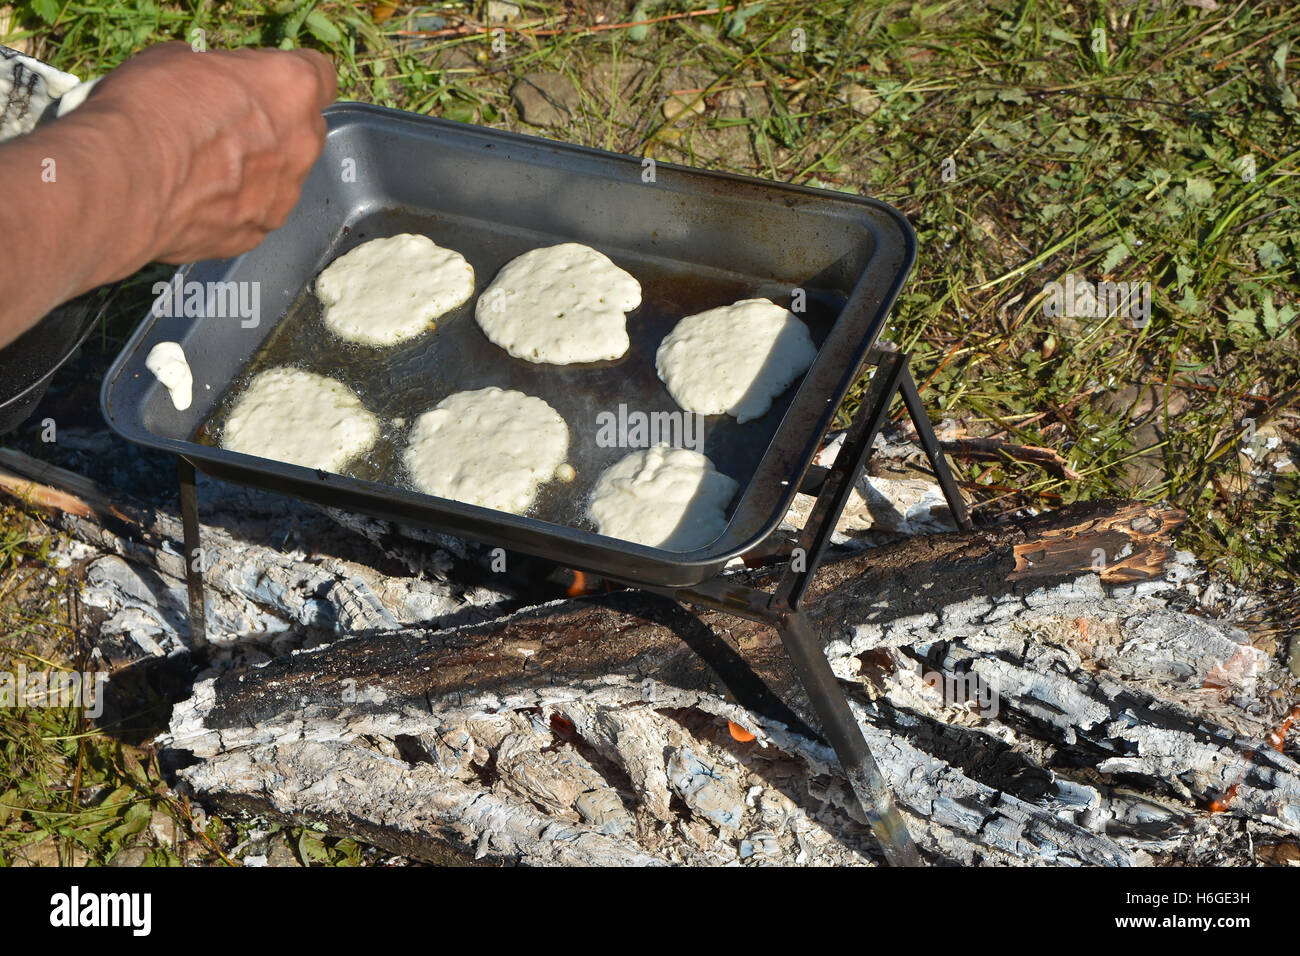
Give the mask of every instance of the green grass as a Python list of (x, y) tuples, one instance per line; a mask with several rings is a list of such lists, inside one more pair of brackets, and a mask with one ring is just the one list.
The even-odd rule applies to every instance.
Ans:
[[(893, 315), (888, 337), (910, 351), (932, 415), (957, 419), (971, 432), (1059, 450), (1082, 479), (1070, 482), (1016, 461), (955, 464), (985, 515), (1115, 494), (1171, 503), (1190, 512), (1180, 542), (1223, 576), (1271, 595), (1275, 629), (1300, 623), (1295, 587), (1300, 571), (1300, 482), (1294, 470), (1260, 481), (1247, 474), (1239, 450), (1253, 429), (1296, 455), (1300, 226), (1299, 23), (1289, 0), (1221, 0), (1215, 12), (1181, 2), (1098, 3), (1031, 0), (914, 3), (770, 0), (697, 16), (707, 3), (524, 3), (524, 19), (509, 24), (504, 53), (479, 32), (478, 5), (451, 3), (398, 7), (349, 3), (220, 4), (24, 0), (15, 23), (55, 65), (90, 75), (110, 68), (144, 44), (203, 30), (208, 47), (309, 44), (330, 54), (340, 69), (340, 96), (480, 123), (521, 129), (508, 95), (512, 79), (533, 69), (561, 72), (578, 88), (582, 105), (568, 126), (545, 134), (608, 149), (877, 196), (902, 208), (919, 233), (918, 265)], [(1044, 315), (1044, 286), (1072, 272), (1093, 280), (1150, 281), (1154, 293), (1150, 323), (1138, 329), (1118, 318), (1073, 322)], [(110, 352), (144, 311), (147, 283), (142, 280), (105, 329), (102, 344)], [(593, 66), (604, 62), (641, 77), (635, 97), (609, 99), (593, 84)], [(1125, 389), (1156, 390), (1149, 420), (1135, 422)], [(660, 106), (675, 92), (688, 108), (671, 122)], [(857, 84), (861, 113), (845, 102), (848, 83)]]

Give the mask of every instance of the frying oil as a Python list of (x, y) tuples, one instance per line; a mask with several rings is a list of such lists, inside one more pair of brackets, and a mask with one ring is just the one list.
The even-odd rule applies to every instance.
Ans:
[[(494, 386), (521, 391), (547, 401), (569, 424), (572, 481), (554, 480), (543, 485), (529, 515), (554, 523), (590, 529), (584, 504), (600, 473), (632, 449), (603, 447), (597, 438), (601, 413), (617, 413), (621, 406), (649, 414), (680, 411), (656, 375), (655, 354), (660, 342), (681, 317), (744, 298), (764, 297), (789, 308), (798, 283), (704, 268), (648, 255), (607, 248), (600, 249), (642, 284), (642, 304), (627, 315), (631, 349), (619, 360), (567, 366), (540, 365), (516, 359), (488, 341), (473, 318), (474, 301), (506, 262), (529, 249), (571, 240), (526, 230), (503, 232), (501, 225), (399, 209), (377, 212), (353, 225), (316, 269), (369, 238), (415, 231), (463, 254), (475, 269), (476, 296), (439, 319), (434, 330), (393, 346), (375, 347), (342, 341), (327, 330), (311, 285), (303, 289), (241, 374), (236, 377), (194, 439), (204, 444), (219, 447), (222, 427), (240, 393), (261, 370), (288, 365), (334, 378), (353, 390), (368, 409), (381, 418), (381, 435), (369, 451), (343, 468), (346, 476), (410, 490), (412, 486), (401, 461), (407, 433), (416, 418), (453, 392)], [(726, 415), (704, 416), (702, 451), (744, 488), (753, 475), (797, 388), (797, 383), (778, 398), (765, 416), (740, 426)], [(843, 292), (806, 288), (801, 296), (807, 308), (800, 314), (819, 348), (845, 301)]]

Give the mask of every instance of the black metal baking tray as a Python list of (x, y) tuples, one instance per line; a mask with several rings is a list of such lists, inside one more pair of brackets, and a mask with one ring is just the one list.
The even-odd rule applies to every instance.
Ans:
[[(239, 317), (146, 316), (111, 367), (100, 398), (109, 425), (129, 440), (179, 454), (215, 477), (268, 488), (319, 503), (437, 529), (633, 582), (681, 588), (706, 579), (775, 530), (888, 314), (915, 257), (915, 235), (900, 213), (878, 200), (657, 163), (653, 170), (637, 158), (360, 104), (338, 104), (328, 109), (329, 139), (288, 222), (252, 251), (235, 259), (192, 264), (178, 273), (180, 282), (259, 282), (260, 320), (253, 328)], [(789, 306), (795, 289), (805, 290), (807, 322), (820, 351), (810, 370), (761, 419), (740, 425), (727, 416), (708, 416), (703, 451), (741, 486), (721, 536), (693, 552), (677, 553), (602, 537), (583, 522), (582, 505), (599, 472), (629, 450), (597, 446), (598, 412), (677, 410), (653, 369), (658, 343), (681, 316), (757, 295)], [(579, 366), (540, 366), (514, 359), (488, 342), (472, 319), (472, 302), (439, 322), (437, 331), (389, 349), (343, 345), (325, 332), (309, 286), (321, 267), (362, 241), (403, 231), (420, 232), (468, 257), (481, 293), (504, 262), (530, 248), (569, 240), (592, 245), (639, 279), (644, 303), (629, 315), (630, 352), (618, 361)], [(548, 484), (530, 514), (517, 516), (422, 494), (403, 485), (396, 454), (405, 425), (453, 391), (489, 385), (516, 388), (547, 400), (569, 422), (575, 482)], [(389, 424), (376, 452), (337, 475), (223, 450), (214, 444), (228, 400), (258, 368), (283, 362), (339, 377)], [(181, 413), (143, 365), (150, 348), (161, 340), (180, 341), (194, 371), (194, 402)]]

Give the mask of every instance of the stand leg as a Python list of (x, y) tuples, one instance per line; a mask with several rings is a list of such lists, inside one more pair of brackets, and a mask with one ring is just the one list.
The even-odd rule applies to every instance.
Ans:
[(958, 527), (964, 530), (973, 530), (973, 524), (944, 454), (940, 446), (911, 374), (905, 363), (900, 383), (900, 392), (921, 443)]
[(803, 612), (778, 606), (771, 594), (721, 578), (715, 578), (689, 589), (659, 591), (674, 599), (730, 613), (775, 627), (820, 724), (821, 734), (835, 752), (854, 793), (891, 866), (919, 866), (919, 856), (889, 788), (872, 755), (841, 686), (827, 660), (821, 644)]
[(184, 557), (188, 590), (189, 616), (191, 639), (191, 659), (198, 664), (205, 660), (208, 648), (206, 636), (205, 607), (202, 574), (203, 565), (194, 466), (183, 457), (178, 457), (178, 472), (184, 543)]
[(845, 696), (805, 615), (797, 611), (785, 616), (778, 629), (797, 676), (804, 687), (817, 714), (824, 737), (834, 750), (849, 782), (891, 866), (916, 866), (920, 864), (919, 855), (896, 805), (888, 785), (881, 774)]
[(878, 362), (858, 411), (846, 434), (844, 442), (819, 492), (804, 528), (797, 541), (797, 548), (803, 550), (801, 566), (798, 570), (791, 564), (779, 583), (771, 600), (777, 608), (796, 609), (821, 560), (841, 514), (866, 463), (876, 436), (884, 423), (893, 397), (906, 370), (906, 357), (898, 353), (884, 353)]
[[(818, 717), (823, 735), (836, 753), (853, 790), (891, 866), (919, 865), (918, 852), (858, 725), (843, 690), (830, 667), (821, 644), (799, 605), (822, 559), (840, 515), (871, 452), (873, 443), (887, 416), (892, 399), (910, 380), (907, 355), (899, 353), (880, 353), (875, 356), (876, 369), (840, 450), (821, 488), (797, 544), (802, 562), (791, 562), (763, 608), (761, 595), (731, 592), (720, 595), (724, 603), (747, 605), (745, 609), (776, 625), (800, 681)], [(927, 418), (925, 424), (931, 444), (926, 446), (932, 461), (938, 448)], [(959, 521), (968, 520), (959, 496), (953, 510)]]

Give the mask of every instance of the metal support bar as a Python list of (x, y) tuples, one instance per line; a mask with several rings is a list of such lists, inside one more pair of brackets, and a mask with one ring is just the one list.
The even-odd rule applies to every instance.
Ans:
[(823, 738), (833, 748), (849, 783), (889, 863), (895, 866), (919, 866), (920, 858), (885, 779), (879, 769), (845, 695), (804, 612), (777, 610), (772, 594), (718, 577), (689, 589), (673, 590), (647, 588), (681, 601), (730, 613), (774, 627), (780, 636), (797, 677), (815, 712)]
[(895, 396), (900, 393), (958, 527), (971, 531), (972, 522), (909, 371), (910, 355), (873, 349), (866, 360), (877, 367), (833, 465), (816, 488), (817, 499), (796, 542), (798, 565), (792, 560), (772, 594), (719, 577), (687, 589), (660, 591), (683, 601), (724, 611), (776, 627), (817, 718), (826, 742), (834, 749), (848, 780), (891, 866), (917, 866), (921, 860), (888, 786), (853, 715), (851, 707), (800, 604), (826, 550), (835, 527), (869, 455)]
[(208, 647), (206, 635), (204, 588), (202, 575), (204, 563), (202, 553), (194, 466), (187, 459), (178, 456), (178, 472), (184, 543), (184, 559), (187, 579), (192, 662), (201, 662), (206, 658)]
[(896, 806), (892, 792), (880, 771), (842, 689), (828, 662), (823, 649), (805, 614), (797, 610), (787, 615), (777, 628), (798, 678), (805, 689), (816, 713), (824, 737), (836, 753), (842, 768), (889, 863), (893, 866), (918, 866), (920, 862), (918, 851)]
[(817, 492), (817, 498), (796, 544), (797, 552), (771, 594), (719, 578), (674, 593), (677, 599), (741, 615), (776, 627), (817, 718), (824, 738), (836, 753), (845, 774), (889, 863), (896, 866), (918, 866), (920, 857), (846, 697), (825, 656), (824, 649), (799, 606), (830, 542), (831, 536), (889, 412), (895, 394), (901, 394), (958, 526), (970, 529), (970, 520), (909, 371), (909, 356), (903, 353), (874, 351), (869, 358), (877, 367), (840, 451)]
[(974, 527), (965, 504), (928, 416), (909, 368), (905, 363), (900, 385), (901, 395), (918, 436), (953, 516), (959, 528), (970, 532)]
[(799, 561), (792, 561), (778, 584), (772, 599), (775, 607), (781, 610), (796, 610), (824, 554), (838, 521), (869, 455), (876, 436), (885, 420), (893, 397), (897, 392), (909, 358), (903, 353), (882, 353), (858, 412), (850, 426), (843, 444), (814, 504), (807, 522), (797, 541), (796, 548), (802, 550)]

